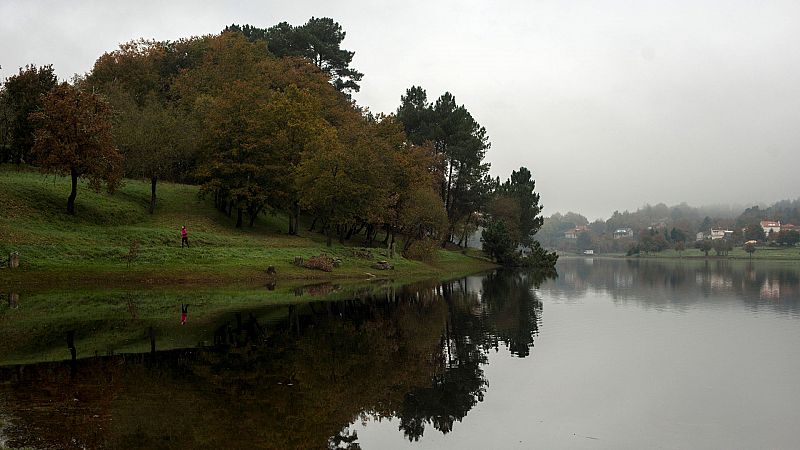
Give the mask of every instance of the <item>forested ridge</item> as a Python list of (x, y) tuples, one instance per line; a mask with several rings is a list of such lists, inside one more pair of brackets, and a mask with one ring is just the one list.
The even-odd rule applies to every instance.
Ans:
[(289, 218), (286, 233), (297, 235), (302, 217), (330, 243), (334, 239), (394, 247), (405, 256), (423, 258), (442, 245), (466, 246), (469, 235), (484, 226), (485, 249), (497, 262), (519, 264), (517, 246), (532, 246), (535, 259), (549, 266), (556, 260), (530, 238), (542, 226), (541, 208), (532, 173), (523, 166), (505, 181), (490, 176), (486, 153), (491, 147), (487, 131), (449, 91), (430, 102), (423, 87), (411, 86), (401, 97), (396, 114), (374, 114), (351, 99), (364, 75), (350, 65), (355, 52), (340, 48), (346, 34), (334, 19), (313, 18), (298, 27), (284, 22), (268, 28), (233, 24), (218, 34), (169, 41), (133, 40), (99, 57), (90, 72), (69, 82), (59, 82), (51, 65), (29, 65), (4, 81), (0, 96), (0, 163), (27, 164), (47, 173), (69, 176), (72, 182), (66, 212), (80, 215), (74, 204), (80, 179), (87, 179), (92, 188), (114, 190), (125, 177), (150, 181), (149, 213), (157, 210), (159, 181), (199, 184), (201, 196), (230, 218), (233, 227), (251, 226), (263, 214), (285, 214)]

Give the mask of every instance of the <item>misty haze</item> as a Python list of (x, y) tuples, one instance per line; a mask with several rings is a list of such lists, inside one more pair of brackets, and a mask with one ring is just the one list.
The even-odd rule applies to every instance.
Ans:
[(449, 1), (137, 2), (4, 0), (0, 10), (0, 450), (133, 448), (418, 449), (593, 448), (796, 449), (800, 409), (800, 196), (796, 174), (800, 159), (800, 53), (800, 2)]

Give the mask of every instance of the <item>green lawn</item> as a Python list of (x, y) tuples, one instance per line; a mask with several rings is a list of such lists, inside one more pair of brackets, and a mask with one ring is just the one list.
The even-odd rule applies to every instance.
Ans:
[[(0, 270), (0, 282), (12, 280), (29, 284), (35, 282), (60, 284), (78, 282), (102, 283), (108, 280), (159, 283), (191, 282), (195, 283), (265, 279), (264, 269), (273, 264), (277, 269), (279, 279), (301, 279), (338, 277), (361, 278), (382, 275), (370, 267), (373, 261), (352, 256), (352, 247), (335, 244), (328, 249), (322, 235), (302, 229), (299, 237), (286, 235), (287, 219), (283, 214), (262, 215), (253, 227), (234, 228), (234, 220), (217, 211), (209, 202), (198, 198), (198, 186), (159, 182), (157, 212), (151, 216), (148, 211), (150, 183), (130, 179), (114, 194), (92, 192), (84, 182), (80, 183), (76, 203), (76, 216), (69, 216), (65, 212), (70, 180), (64, 177), (45, 176), (27, 169), (19, 170), (12, 166), (2, 166), (0, 172), (0, 258), (5, 259), (11, 251), (18, 251), (21, 257), (21, 270), (12, 273), (7, 269)], [(445, 277), (492, 268), (491, 262), (457, 252), (441, 251), (435, 261), (427, 263), (397, 257), (392, 261), (396, 269), (390, 276), (417, 277)], [(291, 263), (295, 256), (309, 257), (321, 253), (343, 258), (343, 265), (331, 274), (297, 267)], [(140, 243), (138, 259), (129, 266), (124, 258), (134, 240)], [(183, 224), (187, 227), (192, 248), (180, 248), (179, 228)], [(374, 259), (386, 259), (386, 249), (372, 249)]]

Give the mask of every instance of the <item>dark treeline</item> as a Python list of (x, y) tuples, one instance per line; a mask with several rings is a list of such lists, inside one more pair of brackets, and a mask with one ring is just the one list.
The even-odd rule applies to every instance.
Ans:
[[(362, 74), (350, 66), (354, 52), (340, 48), (346, 33), (330, 18), (312, 18), (305, 25), (293, 26), (285, 22), (266, 29), (232, 24), (220, 34), (166, 42), (135, 40), (99, 57), (90, 73), (69, 83), (58, 83), (51, 66), (28, 66), (5, 81), (0, 97), (0, 162), (34, 165), (46, 172), (71, 176), (72, 186), (67, 211), (72, 214), (79, 179), (86, 178), (94, 189), (105, 183), (111, 191), (125, 177), (148, 180), (151, 186), (150, 213), (156, 211), (158, 181), (165, 180), (200, 184), (202, 194), (238, 226), (253, 225), (260, 214), (288, 214), (288, 234), (298, 234), (302, 217), (329, 242), (359, 239), (366, 245), (392, 245), (402, 236), (402, 254), (423, 258), (440, 245), (466, 245), (467, 237), (481, 225), (489, 229), (490, 253), (500, 262), (514, 261), (518, 245), (533, 245), (531, 237), (541, 225), (539, 198), (530, 171), (523, 167), (504, 183), (490, 177), (485, 155), (490, 146), (487, 133), (450, 92), (429, 103), (425, 90), (415, 85), (407, 90), (395, 115), (372, 114), (352, 101), (350, 94), (358, 90)], [(539, 256), (553, 258), (534, 246)]]

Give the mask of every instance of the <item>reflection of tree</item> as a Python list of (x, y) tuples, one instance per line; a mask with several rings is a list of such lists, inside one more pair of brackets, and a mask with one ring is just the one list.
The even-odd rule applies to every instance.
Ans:
[(426, 423), (430, 423), (436, 429), (444, 433), (451, 431), (455, 421), (461, 421), (472, 408), (483, 399), (483, 395), (488, 384), (484, 377), (481, 367), (486, 361), (486, 356), (482, 349), (481, 340), (475, 338), (482, 335), (482, 323), (479, 317), (474, 316), (471, 311), (477, 301), (477, 294), (454, 289), (456, 282), (442, 285), (441, 290), (448, 307), (448, 316), (444, 334), (441, 337), (437, 358), (439, 370), (433, 375), (430, 386), (414, 389), (406, 395), (400, 413), (400, 428), (410, 440), (416, 441), (423, 435)]
[(388, 418), (400, 409), (407, 391), (430, 384), (431, 373), (437, 373), (437, 355), (448, 306), (426, 288), (421, 293), (378, 301), (362, 300), (296, 306), (287, 311), (294, 317), (264, 328), (249, 314), (240, 314), (234, 322), (223, 319), (224, 339), (215, 348), (166, 351), (140, 355), (123, 355), (77, 360), (74, 375), (64, 363), (48, 363), (16, 368), (0, 368), (0, 395), (7, 396), (14, 427), (7, 433), (10, 445), (62, 448), (292, 448), (358, 448), (357, 435), (341, 431), (362, 414)]
[(430, 283), (398, 288), (390, 285), (357, 294), (354, 300), (297, 304), (220, 317), (209, 328), (203, 342), (216, 342), (214, 347), (88, 358), (73, 363), (52, 363), (0, 368), (0, 395), (7, 400), (2, 413), (12, 417), (8, 445), (59, 448), (333, 448), (359, 449), (358, 436), (349, 425), (362, 419), (399, 417), (401, 429), (411, 441), (421, 438), (427, 425), (446, 434), (484, 397), (488, 384), (483, 371), (489, 350), (502, 343), (516, 356), (526, 356), (533, 343), (541, 306), (532, 291), (542, 279), (535, 275), (503, 272), (481, 281), (482, 296), (470, 285), (475, 279), (444, 283)]
[(426, 422), (442, 433), (451, 432), (455, 421), (461, 421), (475, 405), (483, 400), (488, 383), (481, 366), (487, 363), (487, 352), (502, 342), (512, 354), (521, 357), (528, 356), (538, 329), (538, 313), (541, 309), (541, 302), (536, 299), (533, 289), (555, 273), (501, 271), (486, 276), (482, 283), (482, 295), (469, 291), (465, 280), (442, 285), (442, 291), (448, 304), (448, 321), (442, 343), (442, 361), (443, 371), (434, 378), (431, 386), (415, 390), (406, 395), (403, 409), (400, 415), (401, 421), (400, 428), (410, 440), (416, 441), (423, 435)]
[(498, 341), (506, 345), (512, 354), (519, 357), (525, 357), (529, 355), (533, 342), (534, 337), (538, 332), (538, 318), (543, 304), (536, 298), (534, 290), (540, 286), (542, 282), (548, 278), (550, 274), (539, 272), (500, 271), (487, 276), (483, 281), (482, 302), (482, 307), (484, 314), (488, 314), (491, 318), (488, 322), (491, 327), (487, 335), (492, 342), (488, 343), (495, 348)]

